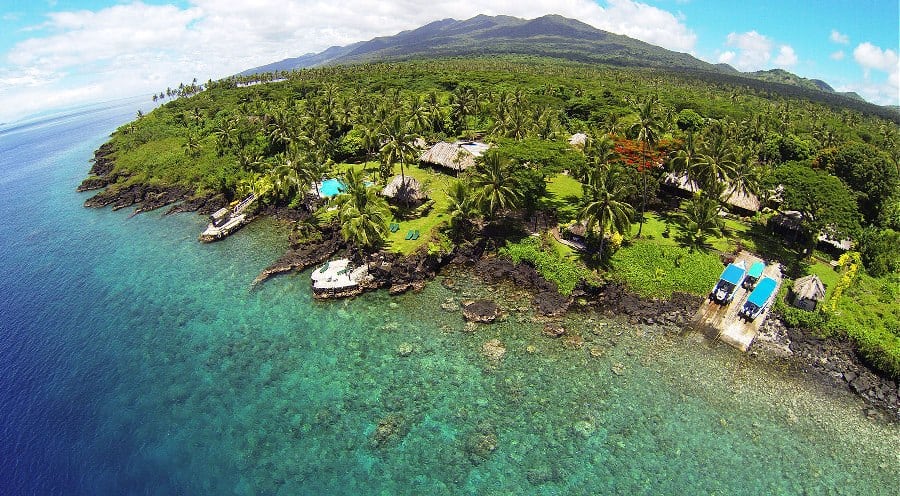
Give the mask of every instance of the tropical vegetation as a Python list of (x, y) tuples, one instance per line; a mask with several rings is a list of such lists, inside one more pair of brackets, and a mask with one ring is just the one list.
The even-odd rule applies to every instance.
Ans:
[[(410, 253), (443, 244), (446, 237), (461, 245), (501, 232), (516, 232), (520, 237), (564, 230), (566, 221), (584, 222), (590, 253), (555, 256), (553, 243), (516, 242), (503, 249), (506, 255), (533, 265), (567, 292), (573, 274), (618, 279), (644, 295), (664, 296), (676, 290), (705, 294), (718, 270), (718, 253), (746, 248), (783, 263), (792, 278), (817, 270), (826, 275), (833, 257), (818, 243), (820, 234), (854, 241), (860, 253), (858, 275), (827, 310), (829, 326), (813, 322), (818, 332), (853, 340), (883, 369), (900, 376), (898, 347), (891, 344), (899, 335), (896, 293), (882, 289), (898, 282), (897, 234), (900, 230), (900, 116), (774, 90), (758, 83), (743, 85), (737, 79), (658, 69), (598, 66), (551, 59), (512, 56), (366, 64), (237, 77), (186, 85), (154, 96), (162, 105), (113, 133), (115, 192), (140, 183), (189, 188), (195, 196), (235, 200), (252, 190), (264, 205), (291, 209), (339, 224), (343, 236), (360, 253), (381, 249)], [(423, 144), (477, 138), (493, 145), (473, 167), (458, 174), (418, 162)], [(431, 202), (417, 209), (391, 207), (378, 192), (396, 174), (414, 177), (428, 189)], [(795, 246), (772, 234), (766, 224), (771, 216), (789, 209), (800, 212), (803, 235)], [(341, 178), (346, 191), (327, 202), (320, 198), (319, 183), (325, 178)], [(737, 208), (728, 200), (737, 194), (759, 199), (759, 211)], [(674, 191), (666, 177), (683, 178), (688, 191)], [(566, 143), (575, 132), (587, 135), (582, 144)], [(424, 233), (420, 239), (403, 239), (411, 229)], [(880, 329), (878, 339), (857, 330)], [(315, 226), (303, 220), (307, 239)]]

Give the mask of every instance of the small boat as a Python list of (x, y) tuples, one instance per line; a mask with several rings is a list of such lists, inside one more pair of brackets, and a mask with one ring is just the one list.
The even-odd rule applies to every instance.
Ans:
[(765, 268), (765, 263), (761, 261), (757, 261), (752, 264), (749, 269), (746, 277), (743, 283), (743, 287), (746, 289), (752, 288), (757, 282), (762, 275)]
[(752, 321), (760, 315), (771, 302), (775, 293), (777, 287), (777, 283), (773, 278), (765, 277), (759, 281), (755, 288), (750, 294), (738, 314), (748, 321)]
[(740, 287), (747, 274), (747, 268), (745, 263), (743, 261), (736, 263), (732, 263), (727, 266), (720, 277), (710, 296), (713, 301), (719, 304), (727, 304), (734, 298), (737, 288)]

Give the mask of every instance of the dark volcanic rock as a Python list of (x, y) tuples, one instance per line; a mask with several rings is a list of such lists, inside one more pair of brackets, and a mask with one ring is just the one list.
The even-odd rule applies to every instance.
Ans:
[(497, 282), (503, 280), (507, 280), (520, 287), (530, 290), (533, 295), (533, 304), (542, 315), (555, 316), (564, 313), (572, 302), (571, 298), (560, 294), (556, 285), (545, 279), (531, 266), (524, 264), (513, 265), (509, 260), (496, 257), (482, 258), (475, 263), (475, 272), (489, 282)]
[(222, 194), (212, 195), (191, 196), (176, 204), (166, 211), (164, 215), (187, 212), (196, 212), (203, 215), (207, 215), (212, 213), (228, 204), (228, 199)]
[(182, 186), (167, 187), (137, 183), (126, 186), (112, 186), (88, 199), (84, 203), (84, 207), (97, 208), (111, 206), (113, 211), (132, 206), (137, 206), (135, 213), (148, 211), (183, 200), (189, 197), (189, 190)]
[(471, 322), (486, 323), (490, 323), (496, 320), (501, 315), (500, 307), (494, 301), (485, 299), (480, 299), (462, 304), (462, 312), (465, 319)]
[(323, 263), (334, 254), (346, 246), (341, 237), (338, 226), (331, 225), (323, 228), (323, 238), (295, 246), (290, 249), (275, 262), (261, 272), (252, 283), (254, 286), (276, 275), (294, 271), (301, 271), (314, 265)]
[(111, 157), (114, 150), (110, 143), (106, 143), (94, 152), (93, 164), (89, 172), (90, 176), (82, 181), (82, 183), (77, 187), (76, 191), (81, 192), (99, 189), (103, 188), (117, 181), (121, 176), (116, 174), (112, 174), (115, 164)]
[(897, 382), (870, 369), (859, 356), (856, 349), (849, 342), (841, 342), (834, 339), (821, 339), (801, 329), (788, 328), (787, 332), (790, 339), (790, 347), (801, 369), (829, 385), (837, 387), (848, 388), (857, 394), (870, 405), (887, 412), (889, 417), (895, 421), (900, 421), (900, 393)]
[(599, 310), (610, 315), (624, 315), (630, 317), (630, 321), (648, 324), (670, 324), (682, 327), (686, 326), (690, 318), (700, 303), (701, 298), (696, 296), (683, 293), (673, 293), (669, 299), (661, 300), (644, 298), (629, 292), (620, 284), (610, 283), (599, 288), (595, 300)]

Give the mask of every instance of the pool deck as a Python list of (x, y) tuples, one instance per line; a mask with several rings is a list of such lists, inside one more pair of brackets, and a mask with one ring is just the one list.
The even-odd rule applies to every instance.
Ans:
[[(760, 327), (767, 317), (772, 304), (767, 305), (763, 312), (755, 319), (749, 323), (737, 315), (749, 295), (749, 290), (739, 286), (733, 300), (727, 305), (720, 305), (707, 298), (701, 304), (690, 326), (743, 352), (747, 352), (757, 335)], [(776, 281), (775, 295), (777, 295), (782, 279), (780, 264), (774, 263), (766, 267), (761, 277), (770, 277)], [(747, 252), (741, 252), (734, 263), (743, 261), (749, 266), (761, 259)]]

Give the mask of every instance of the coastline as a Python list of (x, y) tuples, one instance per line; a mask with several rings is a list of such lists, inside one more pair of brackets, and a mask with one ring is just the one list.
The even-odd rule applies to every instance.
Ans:
[[(251, 289), (277, 275), (307, 270), (341, 253), (356, 262), (368, 264), (374, 279), (369, 283), (351, 291), (316, 296), (321, 299), (353, 297), (364, 292), (385, 289), (392, 295), (421, 290), (426, 284), (443, 275), (448, 268), (461, 269), (489, 283), (508, 281), (532, 294), (532, 306), (548, 325), (568, 312), (596, 313), (608, 317), (622, 317), (630, 324), (660, 327), (665, 332), (688, 334), (691, 320), (702, 297), (676, 292), (668, 300), (649, 299), (631, 293), (618, 283), (606, 283), (595, 288), (580, 284), (570, 296), (560, 295), (555, 284), (545, 279), (531, 266), (524, 264), (515, 265), (490, 253), (485, 240), (455, 248), (452, 252), (431, 254), (418, 252), (406, 256), (381, 250), (363, 259), (341, 239), (339, 227), (334, 224), (322, 227), (322, 237), (308, 243), (291, 243), (289, 250), (261, 272), (250, 284)], [(800, 329), (788, 328), (779, 315), (772, 313), (763, 325), (759, 336), (748, 352), (748, 356), (781, 368), (789, 368), (805, 375), (827, 389), (852, 392), (864, 400), (868, 406), (863, 413), (871, 419), (900, 423), (900, 393), (897, 382), (880, 374), (865, 364), (850, 344), (833, 340), (819, 339)], [(110, 206), (113, 210), (134, 207), (133, 215), (169, 206), (165, 214), (188, 212), (208, 214), (227, 204), (227, 199), (222, 196), (196, 196), (186, 187), (150, 185), (137, 182), (126, 187), (111, 190), (107, 187), (125, 178), (115, 172), (111, 147), (108, 142), (95, 151), (89, 177), (82, 182), (77, 191), (103, 190), (84, 201), (84, 207), (99, 208)], [(287, 209), (270, 209), (260, 214), (283, 220), (297, 220), (305, 217), (304, 212)]]

